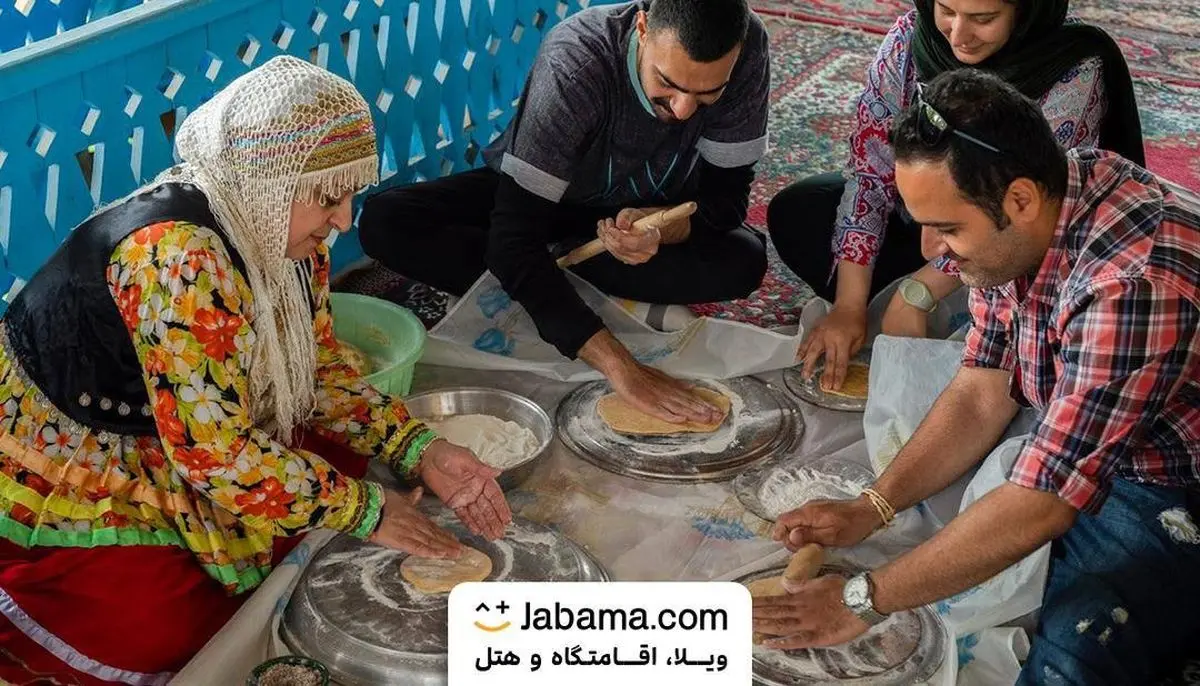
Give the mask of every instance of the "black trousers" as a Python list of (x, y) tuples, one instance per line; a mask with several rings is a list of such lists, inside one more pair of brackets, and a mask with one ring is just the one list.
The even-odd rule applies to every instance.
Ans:
[[(768, 227), (772, 240), (785, 264), (823, 299), (833, 302), (836, 294), (836, 278), (830, 279), (834, 262), (832, 243), (838, 209), (846, 183), (840, 174), (832, 173), (813, 176), (792, 184), (774, 197), (768, 206)], [(919, 269), (927, 262), (921, 254), (919, 226), (894, 211), (890, 216), (884, 240), (874, 265), (870, 296), (874, 296), (894, 281)]]
[[(359, 219), (359, 235), (365, 252), (392, 271), (461, 297), (486, 270), (485, 258), (490, 221), (499, 175), (487, 167), (421, 183), (389, 189), (369, 199)], [(613, 297), (663, 304), (696, 304), (744, 298), (760, 286), (767, 267), (765, 236), (744, 225), (721, 236), (693, 236), (683, 243), (663, 246), (649, 262), (635, 266), (626, 265), (605, 253), (571, 268), (573, 272)], [(596, 222), (603, 217), (614, 217), (620, 208), (588, 209), (563, 207), (564, 220), (558, 229), (556, 255), (596, 238)]]

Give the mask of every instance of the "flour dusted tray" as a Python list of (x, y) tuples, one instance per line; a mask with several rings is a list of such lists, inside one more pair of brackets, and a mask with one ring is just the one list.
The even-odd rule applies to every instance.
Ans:
[(804, 430), (803, 420), (794, 402), (778, 388), (754, 376), (720, 381), (697, 382), (725, 394), (733, 400), (729, 416), (715, 432), (661, 436), (627, 436), (611, 430), (597, 414), (596, 403), (612, 389), (607, 382), (597, 381), (579, 387), (561, 402), (556, 413), (556, 432), (565, 445), (577, 455), (603, 469), (621, 475), (645, 480), (665, 482), (701, 482), (727, 480), (754, 463), (786, 451), (797, 444)]
[[(447, 618), (448, 594), (424, 595), (402, 579), (399, 565), (407, 555), (341, 535), (317, 552), (299, 581), (281, 620), (280, 634), (291, 651), (317, 659), (329, 667), (333, 680), (342, 686), (385, 683), (400, 686), (430, 686), (446, 684)], [(486, 581), (609, 581), (609, 574), (584, 549), (553, 529), (516, 517), (502, 540), (490, 541), (471, 535), (450, 511), (430, 511), (435, 521), (453, 533), (465, 544), (488, 554), (494, 568)]]
[(831, 457), (810, 459), (788, 455), (760, 463), (738, 475), (733, 482), (734, 493), (747, 510), (762, 519), (773, 522), (783, 513), (795, 509), (812, 500), (850, 500), (859, 496), (863, 490), (874, 483), (876, 477), (870, 469), (858, 463)]
[[(789, 391), (802, 400), (817, 406), (832, 410), (852, 412), (864, 412), (867, 402), (866, 398), (847, 397), (823, 391), (819, 383), (825, 369), (825, 359), (823, 358), (815, 365), (813, 375), (807, 379), (803, 375), (803, 364), (786, 369), (782, 374), (784, 384)], [(852, 358), (851, 362), (869, 365), (871, 360), (871, 348), (864, 348)]]
[[(754, 686), (805, 686), (811, 684), (837, 684), (841, 686), (905, 686), (926, 681), (935, 675), (945, 660), (949, 639), (945, 626), (936, 613), (927, 607), (898, 613), (853, 641), (837, 647), (781, 651), (761, 646), (754, 646), (752, 658), (753, 682)], [(751, 573), (737, 579), (737, 583), (746, 584), (757, 579), (783, 575), (785, 565)], [(819, 575), (838, 574), (847, 577), (858, 571), (839, 565), (825, 565)]]

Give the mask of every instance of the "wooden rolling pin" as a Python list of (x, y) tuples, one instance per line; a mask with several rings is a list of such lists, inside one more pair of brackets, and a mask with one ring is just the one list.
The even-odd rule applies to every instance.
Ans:
[[(654, 214), (648, 215), (634, 222), (632, 228), (636, 232), (646, 231), (653, 225), (663, 226), (688, 217), (696, 211), (698, 203), (689, 202), (670, 208), (664, 209)], [(606, 251), (604, 244), (599, 237), (573, 250), (556, 261), (559, 268), (566, 268), (585, 261)]]
[(783, 579), (790, 581), (801, 581), (815, 578), (824, 562), (824, 550), (821, 545), (814, 543), (809, 543), (797, 550), (792, 556), (783, 574)]

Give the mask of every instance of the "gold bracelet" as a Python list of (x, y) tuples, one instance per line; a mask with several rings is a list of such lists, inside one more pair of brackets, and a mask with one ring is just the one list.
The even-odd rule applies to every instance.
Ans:
[(866, 489), (871, 492), (873, 496), (886, 511), (889, 524), (896, 516), (896, 512), (894, 508), (884, 496), (874, 489)]
[(867, 496), (881, 518), (885, 527), (889, 526), (895, 518), (895, 510), (881, 494), (871, 488), (863, 489), (863, 494)]
[(876, 493), (876, 499), (886, 511), (887, 519), (887, 524), (889, 525), (896, 519), (896, 511), (883, 495)]

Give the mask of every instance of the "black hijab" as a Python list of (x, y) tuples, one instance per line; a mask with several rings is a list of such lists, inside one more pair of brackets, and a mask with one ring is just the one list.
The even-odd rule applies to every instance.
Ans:
[[(1089, 57), (1100, 57), (1108, 109), (1100, 126), (1099, 146), (1143, 166), (1145, 159), (1140, 120), (1130, 72), (1118, 45), (1107, 33), (1096, 27), (1079, 23), (1065, 23), (1069, 0), (1006, 0), (1017, 4), (1017, 15), (1012, 35), (1000, 50), (976, 66), (994, 73), (1034, 100), (1040, 99), (1065, 73)], [(934, 16), (935, 0), (913, 0), (918, 12), (917, 28), (912, 44), (914, 59), (921, 80), (928, 81), (941, 73), (966, 66), (956, 58), (945, 36), (937, 29)]]

